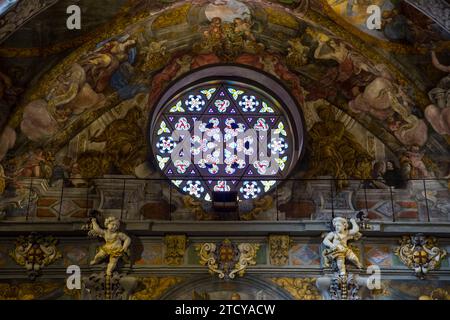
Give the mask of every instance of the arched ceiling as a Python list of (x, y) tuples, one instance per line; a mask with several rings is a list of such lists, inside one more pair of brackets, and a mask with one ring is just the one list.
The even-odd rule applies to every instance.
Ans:
[[(221, 2), (204, 0), (188, 1), (147, 1), (143, 0), (121, 1), (77, 1), (83, 12), (83, 27), (81, 31), (70, 31), (65, 28), (65, 9), (71, 1), (41, 1), (28, 2), (36, 8), (26, 7), (24, 0), (10, 8), (10, 12), (24, 12), (22, 20), (9, 27), (9, 33), (3, 33), (0, 26), (0, 71), (12, 80), (16, 89), (7, 108), (3, 108), (2, 129), (8, 123), (9, 134), (4, 135), (0, 153), (9, 149), (6, 159), (19, 156), (31, 148), (44, 147), (56, 152), (65, 146), (94, 122), (125, 101), (132, 100), (135, 94), (149, 92), (146, 110), (151, 109), (153, 101), (169, 81), (195, 67), (218, 62), (229, 62), (247, 64), (273, 74), (285, 82), (304, 108), (311, 102), (324, 99), (349, 115), (377, 137), (396, 154), (417, 144), (421, 146), (430, 158), (438, 162), (449, 157), (449, 136), (437, 133), (424, 117), (424, 111), (430, 103), (428, 93), (445, 74), (431, 67), (430, 47), (435, 48), (442, 64), (450, 65), (449, 44), (445, 38), (429, 43), (418, 44), (393, 42), (379, 39), (363, 32), (334, 11), (329, 1), (272, 1), (254, 0), (242, 1), (230, 0), (230, 13), (220, 13)], [(61, 82), (70, 80), (63, 74), (69, 70), (76, 73), (80, 64), (86, 70), (83, 59), (104, 48), (104, 41), (112, 38), (124, 42), (131, 38), (135, 56), (129, 61), (133, 78), (121, 78), (127, 85), (95, 89), (95, 99), (104, 100), (103, 104), (92, 109), (87, 107), (63, 116), (54, 115), (49, 109), (49, 95)], [(248, 9), (250, 23), (241, 27), (237, 41), (242, 41), (236, 50), (228, 47), (208, 47), (213, 26), (212, 15), (223, 14), (222, 24), (234, 11), (245, 15)], [(387, 109), (369, 93), (383, 94), (387, 89), (404, 94), (394, 102), (387, 103)], [(49, 119), (41, 119), (32, 114), (35, 107), (48, 113)], [(7, 13), (0, 18), (7, 22), (11, 20)], [(327, 76), (338, 83), (326, 83)], [(110, 78), (114, 70), (103, 72)], [(48, 130), (48, 134), (37, 134)]]

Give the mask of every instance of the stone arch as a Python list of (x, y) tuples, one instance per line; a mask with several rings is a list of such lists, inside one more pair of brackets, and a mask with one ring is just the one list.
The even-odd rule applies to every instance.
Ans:
[(268, 282), (267, 280), (251, 276), (248, 276), (227, 281), (209, 276), (199, 276), (188, 279), (189, 280), (171, 288), (160, 297), (161, 300), (167, 300), (188, 299), (192, 298), (194, 290), (198, 293), (203, 293), (205, 292), (209, 294), (210, 299), (218, 299), (231, 300), (231, 295), (234, 293), (238, 293), (243, 300), (250, 299), (254, 300), (258, 299), (283, 300), (291, 300), (294, 298), (285, 291)]

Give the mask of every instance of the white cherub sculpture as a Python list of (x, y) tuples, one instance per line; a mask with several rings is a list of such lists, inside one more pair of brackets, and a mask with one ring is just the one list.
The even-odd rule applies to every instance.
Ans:
[(329, 232), (323, 241), (323, 244), (328, 248), (324, 250), (324, 255), (327, 260), (326, 266), (331, 264), (329, 263), (335, 261), (340, 275), (343, 276), (347, 274), (345, 262), (348, 260), (356, 265), (360, 269), (363, 267), (355, 253), (350, 248), (347, 244), (348, 240), (356, 240), (360, 238), (361, 234), (359, 231), (359, 227), (355, 220), (356, 219), (349, 219), (352, 225), (352, 229), (348, 231), (348, 224), (347, 219), (340, 217), (335, 217), (332, 222), (335, 231)]
[(119, 260), (127, 251), (131, 243), (130, 237), (119, 231), (120, 220), (115, 217), (109, 217), (105, 219), (105, 229), (100, 228), (95, 218), (91, 218), (92, 225), (92, 229), (89, 234), (101, 237), (105, 240), (105, 244), (100, 247), (94, 258), (90, 263), (92, 265), (98, 264), (107, 257), (109, 257), (109, 262), (107, 266), (106, 275), (111, 276)]

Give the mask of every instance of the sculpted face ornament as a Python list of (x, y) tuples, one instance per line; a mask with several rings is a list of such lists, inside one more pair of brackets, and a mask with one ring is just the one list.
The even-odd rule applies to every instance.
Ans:
[(220, 279), (234, 279), (238, 275), (243, 277), (248, 266), (256, 265), (256, 256), (260, 246), (259, 244), (251, 243), (234, 243), (227, 239), (226, 239), (220, 243), (207, 243), (197, 244), (196, 247), (200, 260), (200, 264), (207, 266), (211, 274), (217, 274)]

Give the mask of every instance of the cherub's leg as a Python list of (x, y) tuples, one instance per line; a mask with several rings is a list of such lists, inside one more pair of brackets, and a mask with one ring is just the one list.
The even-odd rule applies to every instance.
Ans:
[(345, 257), (338, 257), (337, 259), (336, 257), (336, 262), (338, 269), (340, 275), (344, 275), (346, 274)]
[(110, 259), (107, 267), (106, 274), (110, 276), (111, 276), (118, 262), (119, 258), (120, 257), (110, 257)]
[(93, 259), (90, 263), (90, 265), (94, 265), (99, 263), (104, 259), (107, 257), (107, 252), (106, 254), (103, 250), (99, 250)]
[(364, 268), (363, 267), (363, 266), (359, 260), (359, 259), (355, 254), (355, 253), (349, 250), (348, 250), (346, 255), (348, 260), (354, 264), (360, 269)]

